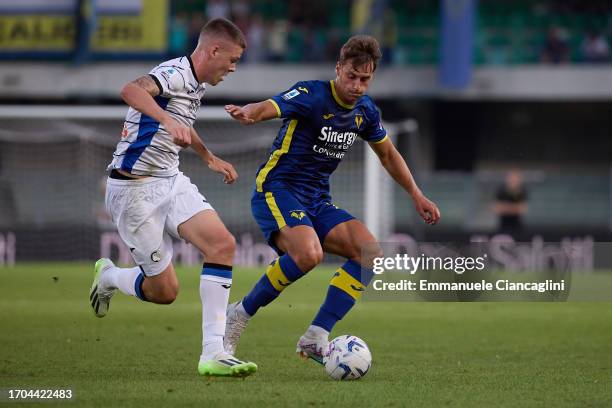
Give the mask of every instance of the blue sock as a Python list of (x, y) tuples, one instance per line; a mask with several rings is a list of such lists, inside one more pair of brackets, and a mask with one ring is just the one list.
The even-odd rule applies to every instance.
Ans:
[(229, 284), (231, 284), (232, 276), (232, 266), (218, 264), (212, 263), (204, 263), (202, 269), (201, 276), (221, 278), (220, 282), (226, 283), (225, 280), (227, 280)]
[(251, 316), (255, 314), (259, 308), (267, 305), (273, 301), (286, 287), (300, 278), (304, 275), (292, 258), (287, 253), (273, 261), (268, 268), (266, 272), (260, 279), (249, 293), (242, 299), (242, 304), (246, 312)]
[(312, 325), (320, 327), (331, 332), (335, 324), (344, 317), (353, 306), (371, 280), (373, 275), (372, 271), (365, 268), (353, 260), (348, 260), (345, 264), (336, 271), (332, 279), (325, 299), (318, 313), (312, 322)]
[(144, 301), (148, 301), (144, 294), (144, 292), (142, 288), (142, 285), (144, 281), (144, 272), (141, 272), (137, 277), (134, 284), (135, 291), (136, 295), (140, 300)]

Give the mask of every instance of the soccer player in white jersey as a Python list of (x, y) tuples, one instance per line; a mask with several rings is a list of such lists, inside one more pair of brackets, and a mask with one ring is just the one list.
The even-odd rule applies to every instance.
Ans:
[(100, 259), (95, 266), (95, 276), (90, 292), (90, 302), (96, 316), (103, 317), (107, 314), (110, 300), (116, 289), (141, 300), (161, 304), (170, 304), (176, 299), (179, 285), (172, 261), (172, 236), (188, 241), (201, 251), (205, 258), (200, 281), (203, 340), (198, 372), (203, 375), (241, 377), (255, 372), (258, 368), (254, 363), (241, 361), (224, 351), (225, 314), (232, 280), (232, 266), (236, 242), (212, 207), (185, 175), (179, 171), (179, 152), (190, 145), (210, 169), (223, 175), (225, 183), (233, 183), (238, 176), (232, 165), (218, 158), (206, 148), (193, 126), (207, 84), (214, 86), (221, 82), (225, 76), (234, 71), (246, 45), (243, 33), (229, 20), (213, 19), (202, 28), (197, 46), (191, 55), (163, 62), (149, 73), (124, 86), (120, 94), (129, 106), (122, 135), (108, 169), (110, 173), (107, 183), (106, 206), (122, 239), (129, 248), (136, 264), (134, 268), (118, 268), (108, 259)]

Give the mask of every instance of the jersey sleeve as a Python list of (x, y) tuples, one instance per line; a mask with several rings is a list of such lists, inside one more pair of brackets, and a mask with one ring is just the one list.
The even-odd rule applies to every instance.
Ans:
[(366, 107), (366, 126), (364, 130), (361, 134), (362, 139), (370, 143), (380, 143), (387, 139), (387, 132), (383, 126), (378, 108), (372, 103)]
[(306, 84), (302, 82), (298, 82), (288, 90), (277, 95), (268, 100), (272, 102), (276, 109), (279, 117), (283, 118), (306, 117), (310, 112), (313, 106), (314, 96), (313, 97), (314, 90)]
[(155, 81), (160, 91), (160, 96), (169, 97), (175, 96), (179, 92), (183, 91), (186, 86), (186, 82), (182, 74), (178, 68), (166, 65), (159, 65), (149, 72), (150, 77)]

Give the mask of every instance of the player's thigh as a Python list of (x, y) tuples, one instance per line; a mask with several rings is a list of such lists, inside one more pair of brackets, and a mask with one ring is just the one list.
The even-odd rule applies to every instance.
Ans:
[(304, 207), (289, 190), (278, 190), (276, 191), (258, 192), (253, 195), (251, 202), (252, 211), (255, 219), (270, 245), (280, 253), (288, 253), (300, 267), (304, 271), (311, 269), (322, 260), (322, 248), (313, 224)]
[(166, 231), (177, 238), (186, 240), (191, 243), (203, 253), (207, 262), (231, 265), (233, 260), (235, 245), (234, 239), (212, 207), (194, 184), (184, 174), (178, 173), (173, 189), (175, 192), (166, 222)]
[(298, 249), (298, 242), (305, 242), (309, 248), (314, 245), (313, 240), (320, 245), (316, 237), (312, 222), (305, 208), (291, 192), (286, 190), (273, 190), (275, 191), (256, 192), (251, 199), (251, 210), (256, 221), (269, 244), (279, 252), (287, 252)]
[(235, 240), (222, 221), (216, 211), (210, 209), (199, 212), (178, 226), (178, 232), (181, 237), (195, 246), (205, 255), (207, 262), (214, 262), (213, 257), (220, 264), (218, 257), (229, 257), (230, 263), (233, 258), (235, 247)]
[(344, 257), (355, 260), (363, 265), (371, 265), (374, 258), (380, 256), (381, 250), (375, 238), (363, 223), (356, 219), (352, 219), (334, 226), (327, 235), (323, 243), (323, 248), (325, 252), (329, 252)]
[(201, 213), (206, 212), (210, 212), (213, 208), (203, 195), (199, 191), (197, 187), (192, 183), (188, 177), (181, 173), (176, 175), (172, 191), (171, 203), (168, 212), (165, 225), (166, 231), (171, 235), (178, 239), (186, 239), (185, 234), (186, 225), (193, 236), (193, 230), (197, 231), (202, 222), (207, 222), (209, 218), (211, 222), (215, 222), (214, 217), (203, 217), (202, 218)]
[(171, 262), (173, 249), (170, 237), (164, 232), (166, 215), (169, 207), (169, 201), (163, 197), (170, 191), (169, 182), (163, 179), (153, 179), (140, 181), (109, 180), (107, 188), (107, 207), (117, 228), (119, 235), (128, 247), (135, 262), (143, 271), (145, 276), (150, 277), (161, 274)]

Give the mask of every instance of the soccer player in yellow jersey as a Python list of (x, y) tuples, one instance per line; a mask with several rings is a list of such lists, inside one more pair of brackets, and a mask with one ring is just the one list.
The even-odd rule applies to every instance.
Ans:
[[(307, 331), (298, 341), (297, 352), (322, 363), (328, 347), (328, 336), (336, 322), (345, 316), (370, 281), (372, 258), (380, 253), (375, 239), (365, 225), (346, 211), (335, 206), (330, 195), (329, 178), (357, 137), (365, 140), (378, 156), (382, 165), (395, 181), (410, 195), (418, 212), (427, 224), (436, 224), (441, 216), (436, 205), (424, 196), (416, 184), (406, 163), (387, 136), (376, 105), (366, 94), (381, 55), (378, 42), (371, 36), (354, 36), (342, 47), (336, 67), (336, 79), (329, 81), (301, 81), (286, 91), (267, 100), (243, 106), (226, 105), (227, 112), (235, 119), (246, 125), (279, 117), (284, 120), (266, 162), (258, 170), (252, 201), (252, 212), (269, 243), (279, 254), (250, 292), (239, 302), (229, 306), (224, 340), (226, 351), (232, 354), (249, 319), (262, 307), (273, 301), (283, 289), (301, 277), (321, 262), (325, 251), (348, 259), (332, 277), (326, 298)], [(365, 256), (363, 250), (367, 244), (376, 248)]]

